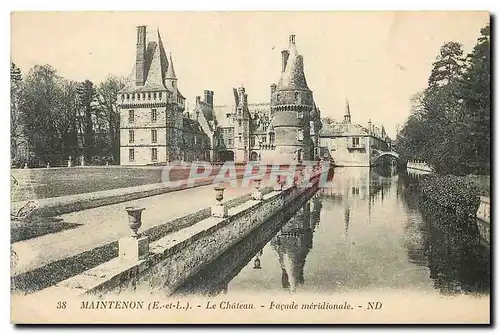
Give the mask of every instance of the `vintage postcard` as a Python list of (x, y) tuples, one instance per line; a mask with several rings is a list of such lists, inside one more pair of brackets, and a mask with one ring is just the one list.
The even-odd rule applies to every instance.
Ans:
[(477, 11), (324, 12), (14, 12), (11, 16), (11, 156), (10, 197), (11, 321), (16, 324), (91, 323), (234, 324), (297, 323), (320, 324), (489, 324), (491, 280), (490, 195), (491, 156), (490, 91), (490, 13)]

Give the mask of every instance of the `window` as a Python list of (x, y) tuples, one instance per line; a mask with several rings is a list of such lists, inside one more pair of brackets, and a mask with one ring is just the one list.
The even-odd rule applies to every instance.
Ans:
[(135, 119), (134, 110), (129, 110), (129, 123), (134, 123)]
[(273, 144), (275, 140), (275, 135), (274, 133), (270, 133), (269, 136), (271, 145), (272, 144)]
[(134, 143), (134, 138), (135, 140), (134, 135), (134, 130), (129, 130), (129, 143)]
[(152, 148), (151, 151), (151, 160), (153, 161), (157, 161), (158, 157), (158, 152), (157, 148)]
[(255, 137), (251, 136), (253, 137), (250, 137), (250, 145), (251, 147), (255, 146)]
[(142, 93), (142, 97), (145, 101), (146, 97), (146, 93)]
[(132, 148), (130, 149), (129, 150), (129, 161), (134, 161), (135, 157), (135, 153), (133, 148)]
[(121, 99), (124, 100), (125, 96), (125, 94), (121, 94)]
[(358, 147), (359, 145), (359, 138), (357, 137), (353, 138), (352, 139), (352, 143), (353, 147)]
[(314, 121), (310, 121), (310, 135), (315, 135), (315, 126)]
[(300, 141), (304, 140), (303, 139), (303, 131), (302, 129), (298, 129), (297, 134), (297, 139)]
[(238, 126), (241, 127), (242, 125), (242, 121), (240, 120), (238, 120)]
[(141, 93), (138, 93), (137, 95), (137, 99), (140, 100), (141, 98)]
[(299, 93), (297, 92), (295, 92), (295, 100), (298, 101), (299, 99)]
[(157, 97), (157, 93), (155, 92), (153, 92), (153, 99), (156, 99)]
[(157, 109), (152, 109), (151, 112), (151, 122), (156, 122), (157, 120)]
[(232, 139), (233, 138), (228, 138), (228, 147), (232, 147), (233, 144)]
[(241, 143), (242, 139), (242, 137), (240, 136), (237, 138), (239, 139), (239, 143)]
[(160, 92), (158, 94), (160, 100), (162, 97), (162, 92)]
[(261, 141), (262, 143), (266, 143), (267, 139), (267, 137), (265, 136), (263, 136)]
[(300, 110), (298, 111), (297, 112), (297, 118), (302, 119), (303, 117), (303, 112), (304, 111)]
[(157, 143), (157, 131), (156, 129), (152, 129), (151, 132), (151, 142), (153, 143)]
[(148, 92), (148, 98), (150, 101), (151, 97), (151, 92)]
[(126, 99), (130, 99), (130, 94), (126, 94)]
[(131, 94), (132, 98), (132, 100), (135, 100), (135, 95), (137, 94)]

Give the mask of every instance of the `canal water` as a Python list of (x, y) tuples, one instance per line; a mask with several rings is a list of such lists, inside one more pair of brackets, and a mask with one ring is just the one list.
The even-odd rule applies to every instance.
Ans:
[(419, 198), (412, 189), (413, 177), (387, 170), (360, 168), (335, 168), (332, 187), (319, 189), (311, 196), (263, 224), (248, 237), (224, 254), (176, 291), (177, 295), (199, 294), (213, 296), (220, 294), (293, 292), (325, 293), (375, 291), (408, 291), (441, 294), (489, 294), (490, 284), (490, 249), (481, 242), (475, 223), (475, 218), (457, 216), (437, 209), (433, 211), (419, 205)]

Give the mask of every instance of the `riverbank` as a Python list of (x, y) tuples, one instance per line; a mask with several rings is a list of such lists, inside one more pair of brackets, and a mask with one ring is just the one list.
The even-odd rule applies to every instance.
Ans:
[(433, 206), (435, 205), (450, 213), (475, 219), (481, 239), (490, 245), (491, 227), (490, 217), (491, 213), (489, 176), (465, 176), (443, 175), (428, 174), (423, 176), (417, 181), (416, 188), (423, 202)]

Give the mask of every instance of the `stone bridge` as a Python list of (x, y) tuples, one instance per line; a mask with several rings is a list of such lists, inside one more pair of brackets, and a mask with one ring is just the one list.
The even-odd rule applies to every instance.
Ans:
[(380, 158), (384, 157), (391, 157), (395, 158), (398, 162), (398, 165), (401, 161), (400, 156), (397, 152), (393, 151), (383, 151), (375, 149), (373, 149), (371, 157), (371, 161), (370, 161), (372, 166), (376, 164)]

